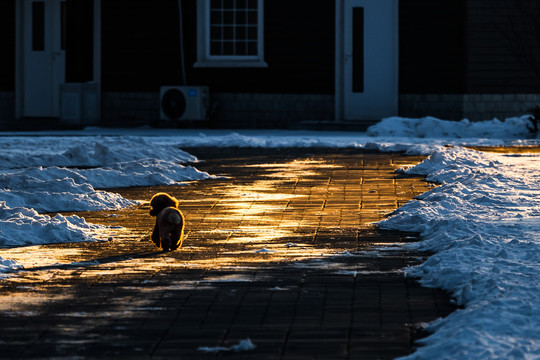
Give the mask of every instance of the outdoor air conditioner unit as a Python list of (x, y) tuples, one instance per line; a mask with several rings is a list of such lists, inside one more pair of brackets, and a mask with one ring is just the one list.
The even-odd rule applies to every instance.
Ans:
[(209, 103), (209, 91), (207, 86), (162, 86), (160, 93), (160, 119), (169, 121), (186, 120), (206, 120), (207, 118)]

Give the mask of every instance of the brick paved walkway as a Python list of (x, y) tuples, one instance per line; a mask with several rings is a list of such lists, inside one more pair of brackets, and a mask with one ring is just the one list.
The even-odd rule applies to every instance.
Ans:
[[(125, 228), (111, 228), (101, 236), (113, 238), (105, 242), (41, 246), (0, 250), (0, 256), (18, 261), (26, 267), (0, 283), (0, 358), (32, 358), (197, 359), (226, 357), (236, 359), (388, 359), (411, 353), (415, 324), (433, 320), (454, 310), (443, 292), (419, 287), (413, 280), (403, 278), (397, 269), (420, 262), (424, 255), (396, 250), (396, 244), (416, 240), (415, 235), (379, 231), (370, 224), (430, 187), (419, 178), (401, 178), (392, 172), (396, 167), (421, 161), (419, 157), (362, 153), (358, 150), (288, 150), (190, 149), (192, 153), (208, 161), (195, 165), (199, 169), (227, 176), (183, 186), (118, 189), (126, 198), (148, 200), (155, 191), (167, 191), (179, 199), (187, 220), (185, 245), (180, 251), (165, 253), (157, 251), (148, 239), (154, 221), (148, 214), (148, 204), (115, 212), (81, 213), (87, 221)], [(232, 347), (248, 337), (257, 348), (248, 351), (205, 353), (199, 347)]]

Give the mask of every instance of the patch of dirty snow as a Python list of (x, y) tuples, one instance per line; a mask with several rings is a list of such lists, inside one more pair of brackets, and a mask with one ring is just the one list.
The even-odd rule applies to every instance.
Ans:
[(247, 339), (241, 340), (238, 344), (228, 347), (219, 346), (215, 347), (198, 347), (197, 350), (203, 352), (209, 353), (226, 352), (237, 352), (255, 350), (256, 346), (248, 337)]

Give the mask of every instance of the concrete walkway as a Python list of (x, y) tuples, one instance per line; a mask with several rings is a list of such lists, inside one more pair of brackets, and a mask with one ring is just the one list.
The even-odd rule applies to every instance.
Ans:
[[(223, 177), (183, 186), (117, 189), (125, 197), (147, 201), (156, 191), (165, 191), (177, 197), (187, 220), (185, 244), (179, 251), (168, 253), (159, 252), (148, 239), (154, 220), (148, 214), (148, 204), (115, 212), (77, 213), (91, 222), (113, 226), (99, 236), (112, 239), (105, 242), (40, 246), (0, 250), (0, 257), (18, 260), (26, 267), (0, 282), (0, 358), (51, 359), (99, 358), (104, 359), (200, 359), (224, 357), (234, 359), (389, 359), (410, 353), (418, 324), (444, 316), (454, 310), (444, 292), (422, 288), (411, 279), (405, 279), (398, 269), (421, 262), (425, 254), (405, 252), (396, 248), (398, 244), (417, 240), (416, 235), (378, 230), (371, 224), (430, 187), (421, 178), (401, 177), (393, 173), (397, 167), (419, 162), (422, 158), (391, 154), (371, 154), (356, 150), (336, 150), (187, 149), (207, 162), (196, 164), (197, 168)], [(233, 347), (248, 338), (255, 347), (251, 349), (240, 349)]]

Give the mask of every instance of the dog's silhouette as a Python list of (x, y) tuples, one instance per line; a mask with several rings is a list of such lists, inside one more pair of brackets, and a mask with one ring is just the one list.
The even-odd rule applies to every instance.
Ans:
[(166, 193), (157, 193), (152, 198), (150, 202), (151, 208), (149, 215), (156, 216), (156, 221), (151, 238), (155, 245), (161, 248), (165, 251), (170, 251), (178, 249), (182, 245), (183, 239), (183, 233), (185, 222), (183, 214), (178, 208), (178, 200)]

